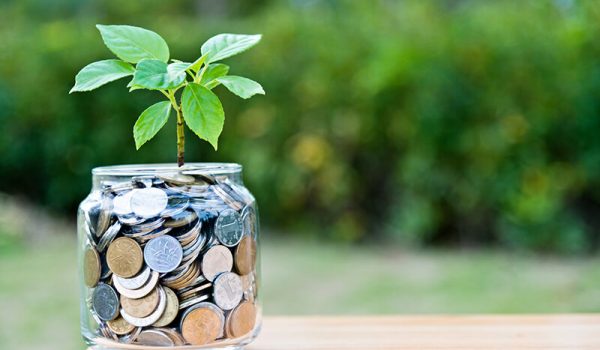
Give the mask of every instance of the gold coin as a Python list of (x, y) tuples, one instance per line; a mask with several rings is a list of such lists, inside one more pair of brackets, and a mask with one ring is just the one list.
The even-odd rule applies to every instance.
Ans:
[(229, 317), (227, 331), (229, 337), (235, 338), (243, 336), (247, 334), (253, 330), (256, 322), (256, 308), (254, 304), (246, 301), (237, 306), (230, 314)]
[(235, 251), (235, 266), (237, 270), (241, 275), (245, 275), (253, 271), (255, 266), (257, 250), (256, 243), (254, 239), (251, 236), (247, 235), (242, 238)]
[(113, 241), (110, 245), (107, 252), (107, 263), (111, 271), (121, 277), (128, 278), (137, 274), (143, 266), (143, 254), (141, 248), (135, 240), (127, 237), (120, 237)]
[(189, 312), (183, 321), (181, 328), (183, 336), (187, 342), (193, 345), (202, 345), (207, 344), (217, 339), (221, 334), (223, 326), (221, 319), (217, 312), (209, 308), (202, 307)]
[(114, 333), (118, 335), (123, 335), (131, 333), (135, 328), (136, 327), (130, 324), (120, 316), (114, 320), (108, 321), (107, 324), (110, 330)]
[(126, 312), (128, 314), (134, 317), (141, 318), (147, 317), (155, 311), (159, 303), (159, 292), (158, 288), (154, 288), (151, 293), (141, 298), (137, 299), (132, 299), (121, 295), (120, 301), (121, 305)]
[(162, 287), (165, 291), (166, 295), (166, 308), (162, 315), (153, 325), (155, 327), (162, 327), (166, 326), (172, 322), (177, 316), (179, 308), (179, 303), (177, 295), (171, 289), (167, 287)]
[(85, 252), (84, 259), (84, 280), (86, 285), (91, 288), (96, 286), (99, 281), (101, 273), (101, 266), (100, 257), (97, 251), (93, 247), (89, 247)]

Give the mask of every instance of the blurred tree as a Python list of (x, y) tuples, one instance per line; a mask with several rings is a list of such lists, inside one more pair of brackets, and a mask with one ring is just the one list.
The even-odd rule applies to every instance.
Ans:
[(600, 117), (600, 41), (600, 4), (596, 2), (555, 1), (345, 1), (341, 0), (226, 2), (191, 0), (128, 2), (118, 1), (26, 0), (0, 3), (0, 191), (19, 193), (68, 215), (89, 189), (91, 167), (113, 163), (175, 162), (174, 130), (168, 128), (136, 153), (130, 131), (152, 93), (135, 91), (123, 99), (124, 83), (103, 88), (95, 95), (67, 96), (77, 69), (87, 62), (111, 56), (99, 42), (94, 23), (125, 23), (147, 27), (163, 35), (180, 58), (195, 57), (204, 38), (219, 32), (264, 33), (263, 45), (232, 65), (264, 84), (268, 96), (242, 104), (224, 94), (227, 118), (218, 154), (199, 141), (186, 144), (189, 161), (236, 161), (246, 166), (245, 178), (259, 199), (263, 222), (286, 230), (350, 241), (374, 240), (385, 237), (418, 244), (445, 243), (468, 245), (497, 244), (509, 247), (570, 252), (592, 251), (598, 248), (600, 193)]

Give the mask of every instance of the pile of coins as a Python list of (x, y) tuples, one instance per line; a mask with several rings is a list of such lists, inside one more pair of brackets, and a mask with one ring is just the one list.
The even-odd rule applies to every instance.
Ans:
[(104, 181), (101, 190), (93, 192), (80, 206), (80, 227), (86, 238), (86, 249), (83, 258), (83, 278), (88, 290), (86, 304), (89, 315), (98, 324), (94, 329), (96, 336), (120, 342), (152, 346), (204, 345), (223, 339), (239, 338), (251, 334), (256, 325), (257, 313), (256, 299), (257, 287), (256, 265), (258, 224), (254, 198), (244, 187), (226, 177), (210, 176), (196, 174), (176, 173), (167, 175), (133, 177), (130, 181)]

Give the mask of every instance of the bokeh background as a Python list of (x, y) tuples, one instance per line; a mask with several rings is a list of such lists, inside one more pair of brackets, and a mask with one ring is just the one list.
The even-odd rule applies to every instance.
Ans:
[(79, 349), (74, 232), (74, 211), (91, 187), (91, 168), (101, 165), (176, 161), (175, 120), (139, 151), (135, 151), (131, 127), (142, 110), (162, 96), (152, 92), (127, 92), (125, 79), (90, 93), (68, 95), (77, 71), (89, 62), (112, 57), (95, 28), (96, 23), (137, 25), (159, 32), (169, 43), (173, 57), (189, 61), (198, 56), (203, 40), (220, 32), (264, 34), (258, 47), (227, 61), (234, 73), (260, 81), (268, 94), (245, 101), (217, 88), (225, 106), (226, 122), (218, 153), (188, 132), (186, 160), (238, 162), (244, 166), (245, 181), (259, 201), (263, 229), (264, 304), (267, 314), (341, 313), (600, 312), (600, 40), (600, 3), (594, 1), (346, 0), (146, 0), (3, 0), (0, 4), (0, 308), (0, 347)]

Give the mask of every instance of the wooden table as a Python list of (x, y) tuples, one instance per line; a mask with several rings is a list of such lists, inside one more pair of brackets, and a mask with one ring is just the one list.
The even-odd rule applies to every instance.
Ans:
[(290, 350), (294, 349), (319, 350), (348, 349), (352, 350), (395, 349), (445, 349), (477, 350), (496, 349), (542, 349), (546, 350), (569, 349), (600, 349), (600, 315), (570, 315), (468, 316), (393, 316), (341, 317), (265, 317), (261, 334), (255, 342), (247, 347), (248, 350)]

